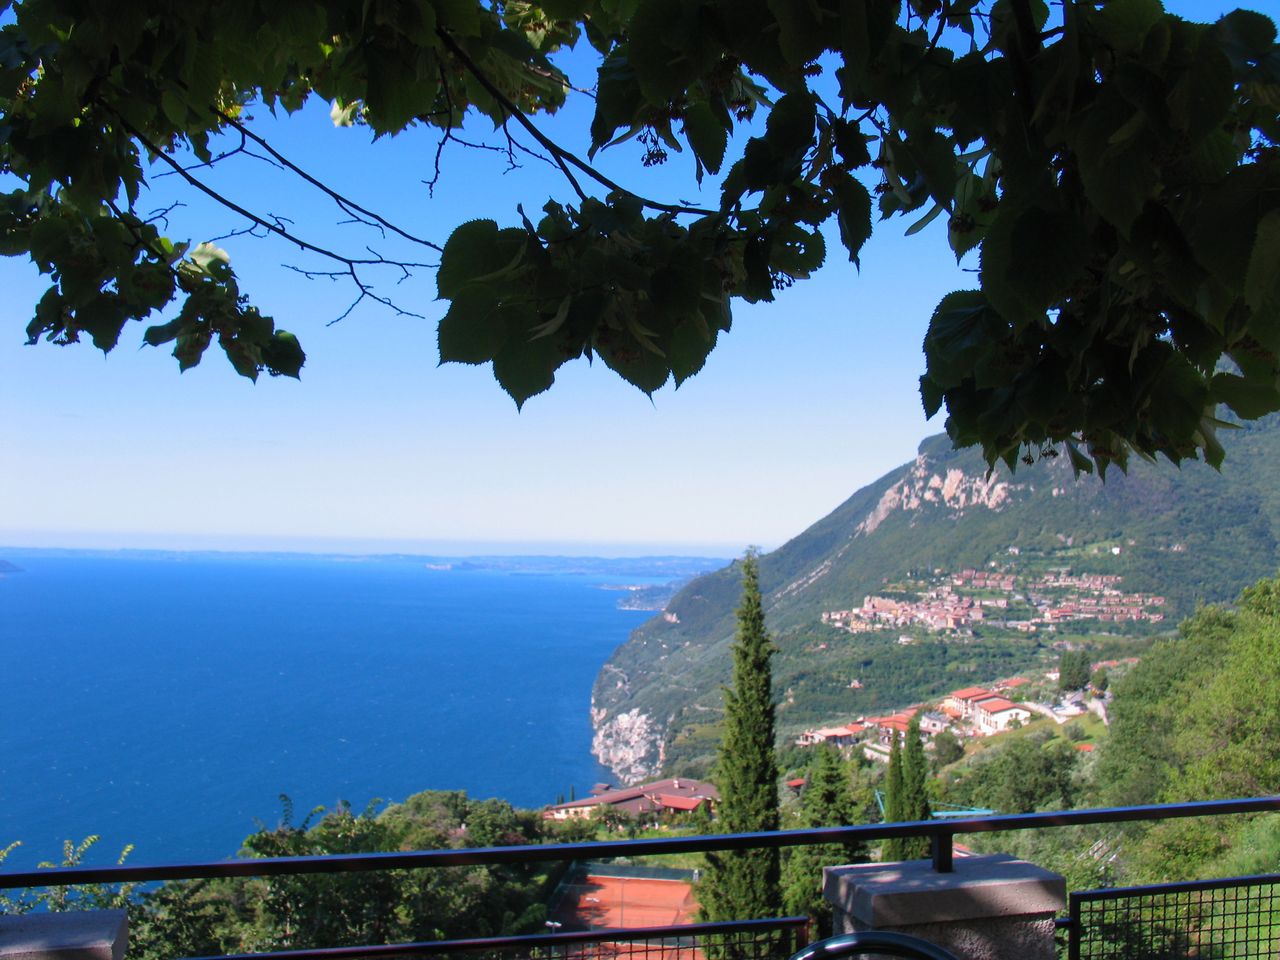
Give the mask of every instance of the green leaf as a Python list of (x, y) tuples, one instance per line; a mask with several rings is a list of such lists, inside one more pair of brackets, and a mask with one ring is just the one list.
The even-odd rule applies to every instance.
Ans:
[(671, 373), (677, 386), (678, 386), (701, 370), (709, 353), (716, 343), (716, 332), (710, 329), (700, 315), (695, 315), (695, 319), (686, 319), (676, 324), (672, 332), (667, 352)]
[(1226, 404), (1239, 416), (1245, 419), (1258, 419), (1280, 408), (1280, 391), (1275, 376), (1265, 379), (1251, 379), (1227, 373), (1219, 373), (1214, 375), (1210, 383), (1211, 396), (1216, 400)]
[(1074, 138), (1080, 173), (1088, 199), (1102, 215), (1125, 235), (1148, 199), (1159, 187), (1160, 181), (1157, 170), (1147, 153), (1145, 141), (1140, 138), (1115, 147), (1111, 142), (1112, 137), (1135, 117), (1134, 108), (1115, 98), (1088, 108)]
[(637, 83), (635, 72), (627, 56), (627, 44), (616, 47), (603, 61), (597, 71), (597, 92), (594, 113), (590, 128), (592, 141), (588, 156), (594, 156), (597, 151), (614, 140), (614, 132), (620, 128), (640, 129), (644, 125), (637, 122), (645, 106), (644, 98)]
[(211, 243), (201, 243), (194, 248), (189, 258), (200, 270), (217, 280), (224, 281), (229, 278), (231, 274), (229, 254), (224, 250)]
[(680, 0), (642, 0), (629, 25), (629, 42), (630, 60), (640, 89), (650, 104), (664, 106), (681, 95), (700, 73), (700, 60), (718, 53), (709, 39), (704, 43), (699, 43), (698, 18), (699, 6)]
[(187, 319), (182, 315), (166, 323), (148, 327), (144, 334), (143, 339), (146, 344), (153, 346), (159, 346), (175, 339), (186, 327), (188, 323)]
[(1006, 279), (1029, 308), (1037, 312), (1045, 310), (1063, 298), (1084, 267), (1088, 253), (1088, 235), (1077, 217), (1068, 212), (1051, 212), (1038, 208), (1032, 208), (1022, 213), (1012, 226), (1010, 260)]
[(1244, 299), (1258, 320), (1262, 314), (1271, 314), (1270, 325), (1280, 324), (1280, 296), (1280, 208), (1269, 210), (1259, 221), (1245, 279)]
[(721, 167), (727, 145), (728, 131), (705, 101), (699, 101), (690, 105), (684, 112), (683, 121), (684, 133), (692, 149), (704, 167), (713, 174), (717, 174)]
[(463, 223), (451, 234), (445, 245), (437, 275), (438, 297), (447, 299), (455, 297), (469, 281), (502, 267), (498, 238), (499, 232), (497, 224), (494, 220), (482, 219)]
[(479, 364), (493, 359), (507, 342), (509, 330), (496, 293), (491, 289), (473, 285), (456, 294), (449, 309), (441, 320), (438, 329), (438, 342), (440, 361)]
[(928, 376), (938, 391), (950, 390), (968, 379), (985, 355), (998, 348), (999, 340), (1008, 328), (992, 311), (982, 290), (953, 291), (942, 299), (933, 313), (924, 342)]
[(185, 128), (188, 111), (184, 100), (172, 88), (165, 88), (161, 96), (161, 107), (164, 114), (174, 128), (181, 130)]
[(116, 295), (100, 294), (92, 299), (77, 310), (75, 318), (77, 325), (91, 334), (95, 346), (104, 352), (108, 352), (115, 347), (127, 317), (124, 306)]
[(800, 68), (818, 57), (822, 52), (828, 39), (821, 15), (820, 5), (790, 0), (768, 0), (768, 7), (777, 24), (779, 48), (790, 66)]
[(650, 395), (665, 384), (670, 375), (670, 365), (666, 358), (644, 347), (641, 343), (628, 338), (617, 338), (606, 345), (597, 345), (597, 352), (609, 368), (646, 394)]
[(1092, 474), (1094, 470), (1094, 465), (1092, 460), (1080, 451), (1077, 445), (1071, 441), (1066, 441), (1065, 444), (1073, 471), (1077, 476), (1081, 474)]
[(837, 204), (837, 219), (841, 240), (847, 251), (851, 262), (860, 266), (859, 254), (863, 246), (872, 233), (871, 198), (865, 186), (850, 175), (841, 178), (834, 191)]
[(940, 410), (945, 398), (945, 391), (927, 374), (919, 377), (919, 391), (921, 395), (922, 404), (927, 418), (931, 418)]
[(199, 364), (203, 354), (210, 344), (211, 338), (208, 328), (202, 326), (179, 336), (172, 355), (179, 361), (179, 368), (182, 373)]
[(816, 109), (813, 97), (809, 94), (792, 93), (784, 96), (775, 103), (767, 118), (765, 137), (778, 154), (784, 156), (807, 149), (812, 142), (816, 117)]
[(295, 335), (285, 330), (275, 330), (263, 353), (263, 362), (271, 374), (300, 378), (300, 371), (305, 362), (305, 354)]
[[(930, 196), (938, 203), (945, 205), (950, 203), (956, 190), (957, 168), (952, 141), (934, 130), (913, 131), (905, 142), (905, 148), (920, 171)], [(897, 149), (904, 149), (901, 143)]]
[(871, 164), (871, 157), (867, 146), (868, 142), (858, 125), (844, 120), (836, 120), (831, 124), (836, 147), (844, 163), (851, 169)]
[(1276, 26), (1272, 19), (1258, 12), (1238, 9), (1227, 14), (1217, 22), (1216, 31), (1222, 35), (1222, 48), (1237, 71), (1244, 72), (1254, 63), (1261, 62), (1272, 56), (1277, 33)]
[(566, 358), (558, 346), (558, 338), (552, 337), (530, 340), (511, 337), (493, 359), (493, 372), (498, 382), (520, 407), (531, 397), (547, 390), (554, 382), (555, 371)]
[(1102, 8), (1093, 14), (1093, 25), (1108, 45), (1121, 53), (1140, 49), (1148, 32), (1164, 15), (1162, 3), (1158, 0), (1108, 0)]
[(430, 0), (431, 5), (435, 8), (435, 17), (439, 25), (452, 33), (463, 36), (475, 36), (480, 34), (480, 7), (472, 0)]
[(806, 278), (821, 266), (825, 258), (825, 242), (819, 230), (808, 231), (797, 224), (786, 224), (775, 232), (769, 254), (769, 267), (798, 279)]

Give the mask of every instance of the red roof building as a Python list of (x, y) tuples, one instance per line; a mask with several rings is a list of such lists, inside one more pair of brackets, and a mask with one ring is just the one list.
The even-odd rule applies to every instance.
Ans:
[(590, 817), (599, 807), (611, 807), (635, 816), (661, 813), (665, 811), (686, 812), (698, 809), (704, 802), (712, 805), (719, 800), (719, 793), (712, 784), (687, 778), (670, 778), (620, 789), (609, 789), (584, 799), (546, 807), (542, 818), (549, 820), (561, 820)]

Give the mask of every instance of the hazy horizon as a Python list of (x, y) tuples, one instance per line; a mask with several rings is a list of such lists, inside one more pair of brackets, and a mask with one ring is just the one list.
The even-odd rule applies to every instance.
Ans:
[(634, 558), (670, 556), (728, 560), (741, 554), (750, 545), (769, 551), (778, 545), (654, 541), (520, 540), (310, 537), (190, 534), (137, 534), (109, 532), (45, 531), (0, 531), (0, 560), (5, 560), (4, 551), (132, 552), (137, 551), (249, 554), (262, 553), (368, 556), (405, 555), (431, 557), (528, 557), (539, 556), (612, 558)]

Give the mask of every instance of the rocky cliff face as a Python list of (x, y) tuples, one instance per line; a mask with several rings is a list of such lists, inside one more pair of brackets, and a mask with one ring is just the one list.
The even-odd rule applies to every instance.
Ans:
[(608, 717), (606, 709), (596, 707), (593, 699), (592, 720), (595, 730), (592, 749), (599, 762), (612, 770), (619, 779), (628, 784), (640, 782), (656, 773), (663, 761), (663, 729), (653, 718), (637, 708)]
[(903, 479), (886, 490), (875, 507), (855, 529), (854, 536), (872, 534), (890, 515), (900, 511), (918, 511), (931, 505), (949, 510), (956, 517), (963, 516), (966, 510), (982, 507), (996, 512), (1008, 505), (1016, 494), (1027, 485), (1011, 482), (995, 472), (991, 476), (967, 474), (964, 470), (950, 466), (936, 467), (927, 454), (920, 452)]

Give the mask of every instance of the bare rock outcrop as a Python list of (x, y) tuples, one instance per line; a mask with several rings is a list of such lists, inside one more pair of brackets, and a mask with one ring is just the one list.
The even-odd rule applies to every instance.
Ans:
[(592, 747), (593, 753), (601, 764), (611, 769), (622, 782), (630, 784), (642, 781), (655, 773), (662, 763), (662, 727), (654, 718), (637, 708), (608, 717), (606, 710), (592, 706), (592, 723), (595, 730)]

